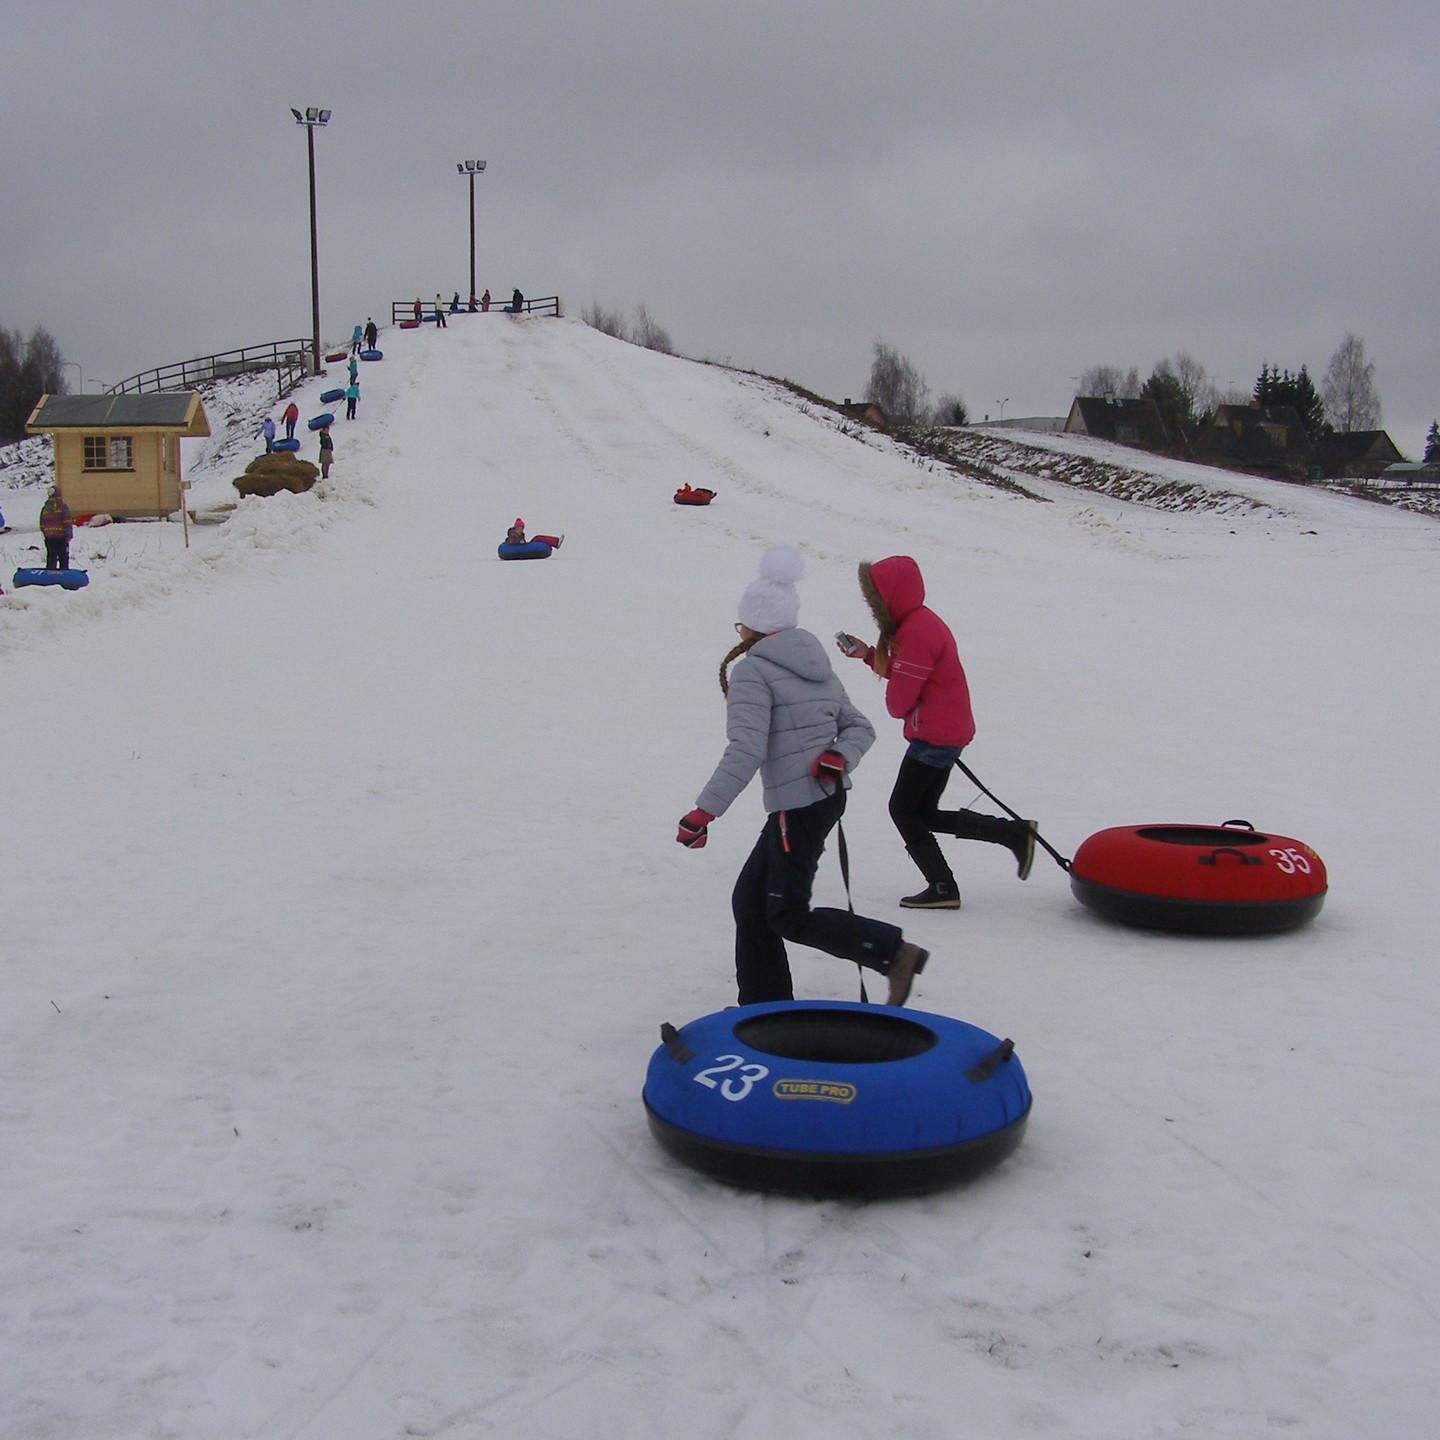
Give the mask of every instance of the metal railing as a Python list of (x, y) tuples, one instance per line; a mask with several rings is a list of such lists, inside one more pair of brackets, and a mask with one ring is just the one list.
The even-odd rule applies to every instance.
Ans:
[[(563, 314), (559, 295), (524, 299), (522, 309), (524, 313), (553, 315), (558, 317)], [(412, 299), (407, 301), (391, 301), (391, 324), (396, 325), (415, 320), (416, 301)], [(470, 311), (468, 301), (462, 299), (457, 308), (452, 310), (450, 302), (443, 302), (443, 308), (448, 319), (451, 314), (486, 313), (479, 310), (478, 299), (475, 312)], [(434, 304), (433, 300), (420, 300), (420, 317), (423, 323), (433, 323)], [(488, 314), (503, 314), (508, 312), (509, 298), (493, 298)]]
[(111, 394), (159, 392), (188, 389), (198, 384), (242, 374), (272, 370), (276, 372), (278, 393), (283, 395), (287, 389), (309, 373), (310, 338), (273, 341), (204, 356), (140, 372), (108, 388)]

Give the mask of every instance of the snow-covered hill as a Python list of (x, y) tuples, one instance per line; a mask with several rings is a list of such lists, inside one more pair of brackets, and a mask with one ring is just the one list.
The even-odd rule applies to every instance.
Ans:
[[(93, 583), (75, 594), (28, 590), (0, 601), (0, 756), (7, 782), (0, 1062), (0, 1435), (22, 1437), (656, 1436), (773, 1437), (1427, 1436), (1437, 1407), (1435, 1203), (1436, 981), (1426, 851), (1438, 766), (1410, 736), (1440, 702), (1435, 523), (1315, 490), (1220, 477), (1251, 505), (1163, 512), (1027, 471), (1020, 491), (984, 483), (844, 426), (777, 384), (623, 345), (575, 322), (491, 316), (384, 338), (328, 486), (241, 505), (219, 526), (117, 525), (76, 538)], [(1314, 844), (1332, 871), (1328, 907), (1307, 930), (1259, 941), (1157, 937), (1096, 922), (1045, 860), (1022, 886), (1002, 850), (950, 846), (965, 909), (902, 918), (934, 955), (912, 1002), (1014, 1037), (1037, 1098), (1025, 1144), (970, 1188), (894, 1203), (807, 1202), (735, 1192), (675, 1166), (650, 1140), (637, 1094), (659, 1030), (732, 1001), (729, 887), (762, 819), (753, 787), (693, 853), (672, 838), (724, 745), (717, 667), (762, 547), (779, 539), (806, 553), (800, 622), (819, 633), (867, 627), (854, 566), (892, 552), (915, 554), (966, 658), (981, 729), (968, 761), (1066, 853), (1108, 824), (1243, 817)], [(858, 909), (887, 917), (916, 879), (885, 812), (902, 742), (867, 671), (841, 672), (881, 737), (858, 771), (847, 823)], [(255, 417), (237, 404), (237, 430), (184, 455), (202, 509), (231, 499)], [(543, 564), (501, 564), (493, 549), (516, 514), (567, 541)], [(852, 968), (795, 951), (801, 993), (854, 999)], [(669, 503), (685, 480), (719, 491), (705, 511)], [(0, 543), (0, 577), (25, 554), (24, 517)], [(816, 896), (844, 903), (833, 856), (825, 859)]]

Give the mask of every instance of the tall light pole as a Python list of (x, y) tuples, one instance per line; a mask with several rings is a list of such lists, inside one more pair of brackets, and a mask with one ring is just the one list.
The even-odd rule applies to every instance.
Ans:
[(65, 368), (75, 367), (79, 376), (79, 388), (76, 393), (84, 394), (84, 381), (83, 370), (78, 362), (62, 361), (62, 367)]
[(1004, 407), (1009, 401), (1010, 397), (1006, 397), (997, 402), (1000, 408), (999, 419), (1003, 421), (1004, 415)]
[(457, 170), (460, 174), (469, 176), (470, 263), (469, 296), (472, 300), (476, 293), (475, 244), (475, 213), (474, 202), (475, 198), (474, 183), (476, 175), (484, 172), (486, 168), (486, 160), (469, 160), (457, 163)]
[(327, 125), (333, 111), (310, 106), (303, 112), (291, 106), (291, 112), (298, 124), (307, 128), (307, 141), (309, 185), (312, 289), (313, 355), (313, 373), (318, 375), (320, 371), (320, 317), (318, 291), (318, 256), (316, 212), (315, 166), (313, 136), (315, 128)]

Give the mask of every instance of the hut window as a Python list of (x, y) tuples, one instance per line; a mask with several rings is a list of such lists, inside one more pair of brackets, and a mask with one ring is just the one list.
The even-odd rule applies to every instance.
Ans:
[(89, 470), (133, 470), (133, 437), (123, 436), (84, 436), (84, 469)]

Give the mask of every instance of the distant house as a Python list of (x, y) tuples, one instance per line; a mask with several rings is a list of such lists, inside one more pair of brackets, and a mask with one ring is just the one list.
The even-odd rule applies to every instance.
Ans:
[(43, 395), (25, 425), (30, 434), (50, 433), (54, 438), (55, 479), (69, 508), (77, 516), (103, 513), (119, 518), (167, 516), (181, 508), (182, 484), (179, 440), (209, 436), (211, 432), (199, 393), (185, 391), (148, 394)]
[(1117, 400), (1101, 397), (1077, 397), (1073, 401), (1063, 427), (1064, 433), (1079, 434), (1157, 452), (1166, 450), (1170, 444), (1170, 438), (1158, 407), (1153, 400), (1140, 398)]
[(1322, 438), (1319, 443), (1317, 460), (1326, 478), (1372, 478), (1380, 476), (1388, 466), (1404, 462), (1405, 458), (1383, 430), (1335, 433)]
[(1420, 484), (1428, 486), (1440, 484), (1440, 463), (1431, 463), (1399, 462), (1386, 467), (1381, 477), (1387, 481), (1402, 482), (1406, 484)]
[(1032, 416), (992, 420), (986, 423), (992, 428), (1014, 429), (1035, 433), (1059, 434), (1066, 430), (1067, 416)]
[(848, 417), (882, 430), (890, 430), (890, 420), (883, 408), (877, 403), (870, 401), (854, 403), (848, 396), (837, 408)]
[(1191, 439), (1194, 458), (1203, 463), (1288, 479), (1305, 479), (1318, 460), (1299, 413), (1293, 406), (1257, 406), (1253, 404), (1221, 404), (1208, 423), (1199, 427)]

